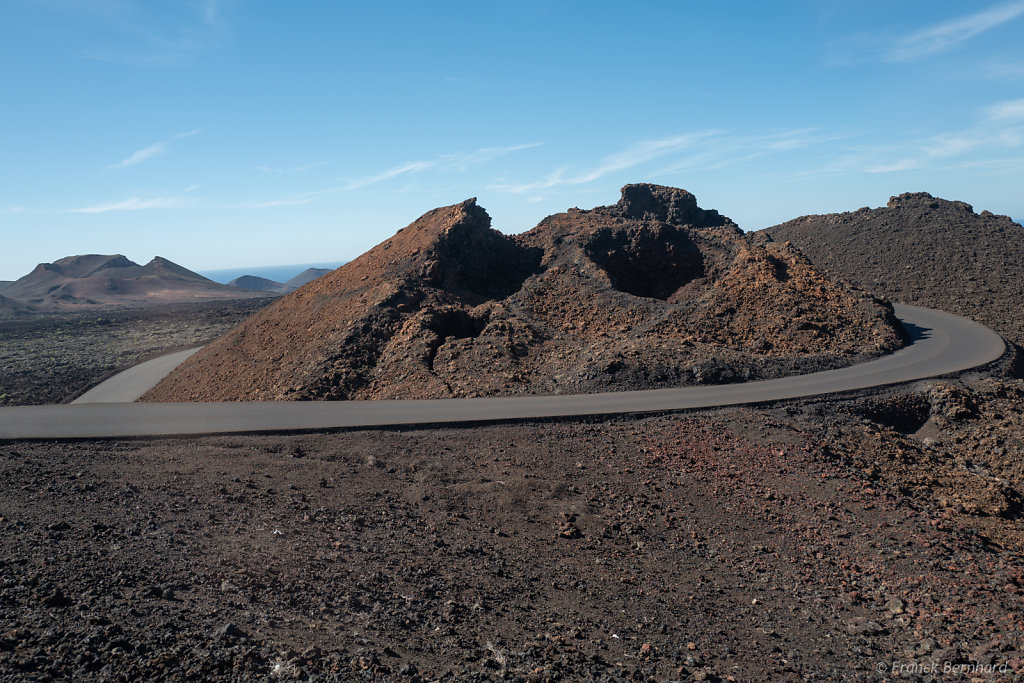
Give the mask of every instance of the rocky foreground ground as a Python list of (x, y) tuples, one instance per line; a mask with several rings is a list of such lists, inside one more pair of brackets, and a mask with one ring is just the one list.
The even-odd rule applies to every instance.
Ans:
[[(1024, 391), (1019, 380), (970, 379), (920, 384), (893, 394), (855, 398), (823, 408), (817, 403), (595, 422), (531, 423), (450, 429), (109, 442), (3, 444), (0, 453), (0, 673), (9, 680), (656, 680), (886, 680), (929, 680), (926, 666), (984, 673), (983, 680), (1008, 680), (1024, 674), (1024, 573), (1020, 511), (1020, 416)], [(906, 407), (899, 425), (873, 419), (881, 402)], [(961, 452), (983, 453), (992, 439), (1002, 444), (1002, 455), (965, 461)], [(983, 426), (985, 413), (999, 412), (1003, 429)], [(1003, 500), (985, 493), (1000, 480)]]

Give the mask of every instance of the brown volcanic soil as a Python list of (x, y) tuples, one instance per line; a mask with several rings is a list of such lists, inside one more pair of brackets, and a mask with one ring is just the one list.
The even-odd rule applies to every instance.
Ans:
[(893, 350), (902, 344), (889, 304), (823, 275), (792, 247), (750, 239), (726, 217), (699, 208), (693, 195), (683, 190), (649, 185), (628, 185), (617, 205), (553, 215), (527, 233), (509, 238), (491, 229), (489, 216), (473, 200), (431, 211), (364, 255), (268, 307), (184, 363), (145, 398), (152, 401), (231, 400), (369, 399), (581, 392), (756, 379), (839, 366)]
[(792, 241), (820, 268), (899, 302), (934, 307), (976, 319), (996, 329), (1019, 345), (1024, 345), (1024, 316), (1020, 315), (1024, 297), (1024, 228), (1007, 217), (984, 211), (977, 215), (969, 204), (935, 198), (926, 193), (907, 193), (891, 198), (886, 208), (863, 208), (853, 212), (802, 217), (765, 230), (777, 241)]
[(4, 288), (4, 296), (30, 306), (37, 311), (66, 311), (148, 306), (161, 303), (186, 302), (215, 299), (241, 299), (267, 296), (260, 293), (216, 283), (161, 257), (156, 257), (143, 267), (120, 255), (99, 255), (91, 254), (66, 257), (55, 262), (40, 264), (30, 273)]
[(435, 680), (774, 680), (891, 678), (892, 666), (973, 662), (1008, 667), (996, 681), (1024, 672), (1023, 566), (1020, 554), (987, 543), (944, 512), (845, 466), (834, 448), (800, 426), (814, 407), (770, 411), (736, 410), (642, 420), (506, 425), (479, 428), (63, 444), (0, 444), (0, 674), (9, 679), (250, 680)]

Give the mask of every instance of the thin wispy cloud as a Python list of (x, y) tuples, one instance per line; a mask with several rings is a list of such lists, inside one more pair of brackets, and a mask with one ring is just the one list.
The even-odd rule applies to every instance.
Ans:
[(313, 202), (320, 197), (342, 193), (347, 190), (347, 186), (335, 186), (328, 188), (293, 194), (289, 196), (271, 199), (243, 202), (232, 205), (233, 208), (248, 209), (257, 209), (305, 205)]
[(482, 148), (472, 152), (464, 152), (443, 154), (429, 160), (413, 161), (404, 163), (377, 174), (351, 181), (341, 189), (348, 191), (359, 189), (404, 175), (419, 173), (427, 170), (456, 171), (462, 172), (473, 166), (485, 163), (511, 153), (540, 146), (544, 143), (537, 142), (503, 147), (492, 147)]
[(982, 73), (985, 78), (992, 80), (1024, 80), (1024, 63), (1000, 62), (996, 63), (990, 63), (982, 67)]
[(916, 169), (921, 167), (921, 159), (911, 159), (903, 159), (890, 163), (871, 166), (864, 170), (868, 173), (892, 173)]
[(1001, 174), (1009, 172), (1019, 173), (1024, 170), (1024, 157), (1017, 156), (1004, 157), (1006, 158), (990, 159), (966, 160), (953, 163), (947, 167), (954, 170), (970, 170), (974, 171), (981, 170), (988, 171)]
[(220, 27), (223, 21), (222, 4), (219, 0), (202, 0), (198, 5), (198, 10), (203, 20), (207, 26), (214, 27)]
[(611, 173), (632, 168), (674, 152), (691, 147), (699, 140), (715, 134), (712, 132), (699, 132), (637, 142), (617, 152), (607, 155), (591, 168), (573, 172), (566, 168), (559, 168), (537, 181), (516, 184), (503, 182), (490, 185), (488, 189), (518, 194), (531, 193), (558, 186), (579, 185), (594, 181)]
[(133, 211), (151, 209), (171, 209), (184, 208), (190, 206), (192, 202), (178, 198), (155, 198), (143, 199), (134, 197), (125, 200), (104, 204), (67, 210), (68, 213), (94, 214), (121, 211)]
[(328, 162), (323, 161), (294, 167), (275, 167), (264, 165), (258, 166), (257, 170), (267, 173), (287, 175), (303, 173), (321, 167), (326, 166)]
[(675, 160), (672, 164), (655, 172), (659, 176), (686, 172), (718, 170), (773, 155), (802, 150), (812, 147), (822, 148), (850, 137), (849, 133), (827, 132), (812, 128), (806, 128), (765, 133), (746, 134), (733, 132), (716, 134), (701, 141), (693, 152)]
[(562, 179), (564, 184), (582, 184), (596, 180), (611, 173), (632, 168), (639, 165), (664, 156), (671, 153), (690, 148), (702, 140), (714, 135), (713, 131), (679, 135), (662, 139), (642, 141), (634, 144), (621, 151), (604, 157), (597, 166), (581, 174)]
[(660, 166), (651, 168), (651, 175), (662, 176), (693, 170), (712, 170), (768, 154), (783, 153), (841, 137), (834, 134), (826, 135), (811, 128), (758, 135), (741, 135), (719, 130), (700, 131), (636, 142), (619, 151), (606, 155), (590, 168), (576, 169), (566, 167), (555, 169), (536, 181), (517, 183), (504, 181), (491, 184), (487, 189), (518, 194), (531, 194), (554, 187), (584, 185), (614, 174), (651, 165), (656, 161)]
[(962, 130), (937, 134), (880, 150), (878, 156), (896, 156), (896, 158), (869, 165), (863, 170), (869, 173), (888, 173), (935, 167), (938, 163), (947, 164), (950, 160), (975, 161), (968, 158), (971, 154), (986, 152), (990, 161), (993, 155), (1002, 155), (1011, 150), (1024, 146), (1024, 98), (995, 104), (983, 109), (977, 121), (969, 127)]
[(136, 165), (146, 160), (163, 154), (167, 148), (167, 142), (158, 142), (134, 152), (124, 159), (109, 166), (110, 169), (118, 169)]
[(353, 181), (344, 187), (344, 189), (351, 190), (359, 189), (407, 174), (420, 172), (435, 167), (435, 163), (428, 161), (417, 161), (415, 162), (407, 162), (378, 174)]
[(978, 12), (924, 27), (910, 33), (900, 34), (880, 28), (867, 33), (847, 36), (832, 42), (825, 59), (826, 65), (841, 66), (874, 61), (900, 63), (920, 61), (952, 50), (957, 46), (995, 28), (1024, 16), (1024, 0), (1016, 0), (1009, 3), (999, 4)]
[(204, 0), (171, 4), (170, 8), (177, 11), (170, 15), (155, 3), (139, 0), (112, 0), (84, 2), (77, 0), (34, 0), (35, 3), (72, 19), (89, 21), (106, 33), (101, 45), (84, 48), (81, 54), (86, 59), (116, 63), (145, 68), (170, 68), (186, 66), (193, 63), (200, 56), (224, 44), (230, 34), (227, 15), (222, 0)]
[(994, 121), (1015, 121), (1024, 119), (1024, 98), (1001, 103), (990, 107), (987, 111), (988, 118)]
[(136, 151), (124, 159), (108, 166), (109, 169), (120, 169), (136, 165), (150, 159), (161, 155), (167, 152), (170, 146), (171, 141), (179, 140), (191, 137), (204, 132), (208, 128), (200, 128), (173, 135), (168, 141), (159, 141)]
[(171, 137), (172, 140), (176, 140), (185, 139), (202, 133), (210, 129), (209, 125), (203, 127), (176, 134)]
[(26, 211), (25, 207), (18, 205), (10, 205), (0, 210), (0, 214), (8, 215), (22, 213)]
[[(306, 192), (297, 193), (284, 197), (237, 204), (237, 208), (255, 209), (305, 205), (325, 196), (350, 192), (402, 177), (427, 171), (452, 172), (463, 172), (473, 167), (515, 152), (540, 146), (544, 143), (529, 143), (520, 145), (488, 147), (471, 152), (461, 152), (441, 154), (431, 159), (405, 162), (384, 171), (364, 177), (350, 180), (344, 184)], [(277, 169), (260, 169), (271, 173)]]
[(899, 40), (885, 53), (886, 61), (898, 62), (915, 61), (947, 50), (958, 44), (1024, 15), (1024, 2), (1019, 1), (995, 6), (983, 11), (924, 28)]
[(313, 192), (286, 198), (251, 202), (246, 202), (235, 205), (235, 208), (254, 209), (269, 208), (289, 206), (297, 206), (311, 203), (319, 196), (334, 192), (334, 190), (327, 191)]

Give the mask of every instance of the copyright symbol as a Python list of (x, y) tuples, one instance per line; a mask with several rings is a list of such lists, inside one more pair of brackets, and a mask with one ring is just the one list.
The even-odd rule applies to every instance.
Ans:
[(879, 662), (876, 667), (876, 668), (879, 673), (883, 673), (888, 669), (887, 665), (883, 662)]

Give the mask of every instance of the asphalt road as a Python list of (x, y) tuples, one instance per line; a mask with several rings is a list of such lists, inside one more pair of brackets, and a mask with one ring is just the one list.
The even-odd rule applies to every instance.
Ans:
[[(576, 395), (392, 401), (308, 402), (168, 403), (88, 403), (0, 408), (0, 439), (36, 438), (43, 439), (187, 435), (451, 423), (566, 416), (625, 414), (756, 403), (875, 387), (954, 373), (987, 364), (999, 358), (1006, 349), (1000, 336), (978, 323), (940, 311), (897, 304), (896, 313), (914, 338), (913, 343), (893, 354), (846, 368), (759, 382), (714, 386)], [(163, 375), (154, 372), (149, 379), (155, 384)]]
[(142, 363), (111, 377), (74, 400), (71, 404), (94, 403), (126, 403), (136, 401), (181, 363), (200, 349), (194, 348), (161, 356)]

